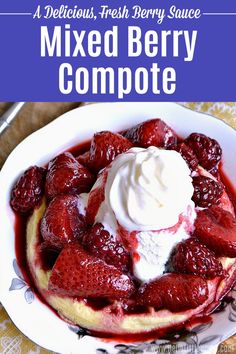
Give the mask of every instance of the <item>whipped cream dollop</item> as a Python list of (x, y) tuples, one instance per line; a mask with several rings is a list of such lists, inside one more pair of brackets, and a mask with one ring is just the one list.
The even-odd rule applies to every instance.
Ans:
[(142, 148), (132, 148), (127, 152), (116, 157), (111, 166), (108, 173), (105, 189), (106, 202), (114, 213), (117, 221), (124, 228), (129, 231), (145, 231), (166, 229), (178, 223), (180, 214), (186, 211), (194, 191), (190, 175), (190, 171), (185, 161), (178, 152), (171, 150), (166, 150), (151, 146), (146, 149)]

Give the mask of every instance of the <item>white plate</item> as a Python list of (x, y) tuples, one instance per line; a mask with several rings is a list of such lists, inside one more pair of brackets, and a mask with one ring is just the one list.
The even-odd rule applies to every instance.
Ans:
[[(32, 134), (20, 144), (16, 148), (10, 155), (0, 173), (0, 273), (0, 299), (14, 323), (29, 338), (41, 346), (59, 353), (68, 354), (100, 354), (127, 353), (134, 352), (139, 353), (164, 352), (173, 345), (172, 350), (178, 349), (177, 353), (209, 353), (210, 348), (236, 332), (236, 301), (227, 305), (221, 313), (213, 315), (213, 320), (211, 324), (198, 326), (195, 333), (171, 340), (157, 341), (150, 344), (146, 343), (130, 345), (106, 343), (94, 338), (75, 333), (79, 329), (72, 328), (66, 323), (58, 318), (49, 308), (37, 299), (23, 280), (15, 262), (14, 237), (14, 216), (9, 206), (9, 198), (12, 185), (18, 177), (25, 169), (34, 164), (43, 165), (60, 152), (92, 137), (94, 132), (102, 130), (120, 131), (149, 118), (160, 117), (166, 122), (179, 134), (184, 137), (193, 132), (201, 132), (217, 139), (223, 148), (224, 160), (224, 170), (236, 187), (236, 171), (235, 162), (236, 140), (236, 132), (231, 128), (221, 121), (205, 114), (200, 114), (172, 103), (111, 103), (86, 106), (69, 112), (60, 117), (45, 127)], [(236, 299), (236, 289), (231, 293)]]

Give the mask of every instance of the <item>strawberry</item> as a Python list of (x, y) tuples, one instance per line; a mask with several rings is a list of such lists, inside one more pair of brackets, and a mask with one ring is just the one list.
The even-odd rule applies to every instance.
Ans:
[(49, 290), (59, 295), (85, 297), (108, 297), (113, 299), (128, 298), (134, 293), (135, 289), (133, 282), (129, 277), (113, 266), (107, 264), (102, 260), (86, 252), (80, 244), (76, 242), (63, 249), (57, 259), (52, 271), (49, 281)]
[(131, 142), (121, 135), (117, 134), (107, 131), (101, 131), (103, 132), (96, 133), (93, 137), (91, 144), (90, 151), (90, 157), (89, 166), (91, 170), (97, 173), (112, 162), (116, 156), (127, 151), (133, 146)]
[(217, 276), (223, 276), (223, 270), (222, 265), (213, 252), (209, 250), (206, 246), (202, 244), (195, 238), (192, 237), (188, 239), (177, 244), (173, 251), (171, 255), (171, 264), (175, 272), (182, 273), (198, 275), (207, 279), (211, 279)]
[(150, 146), (169, 148), (177, 144), (177, 136), (171, 128), (164, 122), (160, 119), (151, 119), (137, 125), (130, 129), (125, 133), (125, 137), (130, 140), (133, 144), (137, 146), (146, 148)]
[(207, 282), (202, 278), (198, 276), (192, 275), (169, 273), (149, 283), (142, 285), (139, 289), (137, 297), (137, 300), (140, 305), (151, 306), (158, 308), (164, 308), (169, 310), (173, 312), (177, 312), (184, 311), (190, 309), (196, 308), (202, 304), (207, 300), (208, 296), (208, 291)]
[(95, 223), (95, 219), (101, 204), (105, 199), (105, 186), (107, 179), (107, 171), (105, 168), (99, 175), (95, 184), (89, 194), (88, 197), (86, 212), (86, 220), (88, 224), (92, 226)]
[(107, 230), (105, 230), (103, 224), (95, 224), (91, 229), (87, 231), (83, 237), (83, 244), (86, 249), (92, 254), (97, 257), (104, 260), (107, 264), (114, 265), (116, 268), (126, 272), (130, 269), (130, 257), (129, 253), (125, 250), (124, 245), (116, 240)]
[(15, 184), (12, 190), (11, 195), (10, 205), (14, 211), (22, 213), (26, 213), (32, 211), (34, 207), (38, 205), (42, 198), (44, 191), (44, 187), (46, 170), (43, 168), (35, 166), (32, 166), (24, 172), (24, 173)]
[(46, 192), (47, 196), (51, 199), (57, 195), (67, 193), (77, 193), (88, 192), (92, 186), (94, 182), (94, 176), (89, 172), (87, 168), (83, 166), (75, 159), (71, 153), (66, 152), (57, 156), (49, 162), (49, 166), (46, 178)]
[(211, 208), (203, 210), (198, 211), (197, 218), (195, 222), (195, 236), (210, 249), (214, 251), (218, 256), (229, 257), (233, 258), (236, 257), (236, 218), (229, 212), (217, 206), (212, 206)]
[(41, 234), (44, 240), (50, 245), (55, 248), (60, 249), (64, 247), (65, 245), (79, 237), (81, 233), (86, 228), (85, 217), (79, 213), (78, 205), (79, 201), (78, 197), (74, 195), (62, 195), (54, 198), (49, 204), (41, 221)]

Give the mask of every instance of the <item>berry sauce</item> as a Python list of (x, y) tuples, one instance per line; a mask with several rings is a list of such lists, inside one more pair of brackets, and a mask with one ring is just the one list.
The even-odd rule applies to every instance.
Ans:
[(26, 236), (25, 238), (26, 232), (27, 218), (15, 213), (15, 223), (14, 227), (15, 231), (15, 251), (17, 263), (22, 273), (25, 280), (31, 287), (35, 288), (33, 281), (30, 276), (30, 274), (27, 262), (26, 255)]
[(76, 156), (81, 155), (88, 151), (90, 147), (91, 141), (89, 140), (87, 141), (86, 141), (73, 147), (68, 150), (67, 150), (63, 152), (69, 151), (74, 157), (78, 157)]
[(222, 164), (220, 164), (219, 172), (220, 178), (220, 179), (224, 185), (226, 189), (226, 191), (233, 205), (235, 211), (236, 213), (236, 187), (234, 186), (233, 185), (229, 178), (227, 177), (223, 170)]

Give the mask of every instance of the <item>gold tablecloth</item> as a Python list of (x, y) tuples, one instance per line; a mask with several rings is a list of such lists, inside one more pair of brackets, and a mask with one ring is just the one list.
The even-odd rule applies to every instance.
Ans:
[[(0, 167), (11, 150), (26, 136), (33, 131), (36, 130), (48, 122), (64, 112), (80, 105), (77, 103), (38, 103), (29, 103), (25, 106), (12, 126), (1, 138), (0, 143)], [(49, 354), (50, 352), (40, 347), (32, 342), (21, 333), (14, 325), (8, 316), (1, 304), (0, 305), (0, 353), (5, 354)], [(236, 129), (236, 102), (181, 102), (180, 104), (192, 109), (210, 114), (223, 120)], [(218, 347), (218, 353), (236, 353), (236, 337), (235, 335)], [(0, 113), (7, 107), (7, 103), (0, 103)]]

